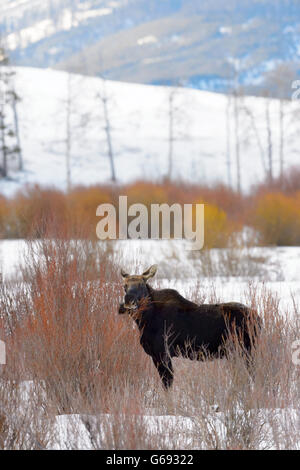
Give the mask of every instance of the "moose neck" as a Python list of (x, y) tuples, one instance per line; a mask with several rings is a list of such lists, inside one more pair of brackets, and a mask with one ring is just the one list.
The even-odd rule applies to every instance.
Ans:
[(147, 289), (149, 294), (148, 297), (143, 300), (142, 300), (141, 304), (136, 311), (133, 311), (130, 315), (137, 325), (140, 331), (144, 328), (145, 324), (146, 318), (153, 308), (152, 299), (153, 301), (153, 289), (148, 285), (147, 284)]

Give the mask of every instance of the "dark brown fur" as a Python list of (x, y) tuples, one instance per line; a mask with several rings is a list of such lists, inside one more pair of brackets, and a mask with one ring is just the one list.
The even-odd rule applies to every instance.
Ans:
[(231, 333), (235, 334), (244, 350), (247, 364), (250, 365), (251, 353), (255, 338), (260, 328), (260, 320), (256, 312), (239, 303), (208, 304), (198, 305), (184, 298), (175, 290), (171, 289), (155, 290), (146, 281), (155, 275), (156, 267), (152, 267), (141, 276), (130, 276), (123, 272), (126, 293), (125, 298), (125, 304), (120, 305), (119, 313), (128, 313), (133, 317), (140, 331), (140, 342), (146, 353), (150, 355), (166, 388), (171, 386), (173, 379), (173, 370), (171, 358), (180, 355), (192, 359), (203, 360), (208, 357), (215, 358), (226, 357), (226, 343)]

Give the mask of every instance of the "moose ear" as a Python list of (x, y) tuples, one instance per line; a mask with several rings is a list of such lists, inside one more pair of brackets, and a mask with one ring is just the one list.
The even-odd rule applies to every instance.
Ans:
[(121, 276), (124, 278), (128, 278), (129, 277), (129, 273), (128, 275), (124, 270), (125, 269), (121, 269)]
[(157, 271), (158, 267), (157, 265), (152, 265), (154, 266), (151, 266), (148, 270), (144, 272), (142, 276), (145, 279), (143, 280), (147, 280), (155, 276), (155, 275)]

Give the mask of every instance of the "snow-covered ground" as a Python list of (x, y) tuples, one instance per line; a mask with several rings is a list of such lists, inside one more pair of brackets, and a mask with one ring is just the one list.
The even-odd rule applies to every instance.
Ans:
[[(81, 449), (90, 450), (97, 448), (106, 448), (107, 435), (113, 436), (113, 430), (122, 423), (122, 418), (109, 415), (92, 416), (76, 415), (57, 416), (54, 427), (54, 433), (57, 439), (48, 447), (55, 450)], [(132, 416), (132, 426), (146, 430), (147, 439), (149, 443), (159, 436), (165, 448), (192, 450), (204, 449), (200, 438), (197, 443), (197, 428), (199, 424), (199, 417), (167, 416)], [(277, 432), (283, 435), (287, 435), (299, 429), (300, 419), (298, 409), (278, 409), (272, 410), (262, 409), (255, 412), (265, 422), (261, 430), (262, 440), (257, 450), (271, 449), (280, 449), (278, 437), (268, 422), (272, 421), (278, 423)], [(220, 445), (226, 441), (228, 430), (226, 424), (226, 415), (222, 412), (212, 412), (207, 418), (207, 422), (210, 422), (210, 429), (216, 432)], [(94, 425), (98, 442), (93, 442), (89, 429), (93, 429)], [(241, 420), (243, 415), (241, 411)]]
[[(216, 441), (219, 449), (226, 449), (232, 438), (232, 417), (215, 405), (211, 405), (208, 411), (204, 413), (201, 407), (194, 410), (190, 409), (188, 415), (169, 414), (163, 415), (157, 414), (154, 409), (149, 408), (145, 414), (125, 414), (121, 413), (92, 415), (88, 414), (72, 414), (60, 415), (48, 422), (44, 431), (47, 436), (45, 443), (48, 450), (72, 450), (119, 449), (120, 444), (126, 442), (128, 437), (121, 434), (130, 430), (140, 443), (148, 448), (151, 442), (151, 449), (155, 449), (155, 443), (160, 449), (193, 450), (206, 449), (206, 443), (199, 429), (203, 426), (202, 432), (206, 429), (211, 438)], [(246, 410), (241, 407), (235, 410), (236, 416), (240, 426), (255, 422), (260, 423), (257, 432), (257, 450), (273, 450), (285, 449), (290, 435), (291, 448), (300, 449), (300, 411), (292, 407), (282, 408), (256, 408)], [(25, 403), (31, 400), (37, 392), (37, 383), (26, 381), (19, 386)]]
[[(159, 267), (157, 277), (153, 282), (162, 287), (169, 287), (177, 289), (188, 297), (191, 290), (196, 285), (200, 287), (202, 294), (212, 291), (210, 286), (214, 286), (216, 294), (221, 301), (229, 301), (246, 302), (249, 291), (249, 281), (255, 284), (257, 290), (266, 289), (276, 294), (280, 302), (280, 308), (284, 311), (294, 312), (293, 301), (300, 305), (300, 247), (252, 248), (249, 253), (253, 258), (257, 257), (257, 273), (252, 277), (247, 273), (236, 276), (229, 273), (220, 275), (217, 271), (209, 276), (204, 274), (196, 257), (201, 257), (200, 251), (190, 259), (191, 252), (186, 250), (187, 242), (175, 241), (129, 240), (125, 241), (115, 242), (114, 247), (115, 256), (121, 267), (133, 272), (146, 269), (152, 264), (158, 264)], [(2, 240), (0, 244), (0, 271), (4, 280), (19, 279), (19, 266), (24, 262), (24, 255), (27, 250), (27, 243), (23, 240)], [(227, 250), (212, 250), (212, 258), (217, 260)]]
[[(230, 301), (247, 302), (247, 292), (249, 292), (249, 281), (254, 283), (257, 294), (265, 288), (278, 295), (280, 311), (285, 314), (289, 311), (291, 319), (295, 315), (294, 302), (300, 306), (300, 247), (287, 248), (255, 248), (253, 252), (259, 259), (264, 260), (264, 270), (256, 277), (242, 276), (236, 277), (230, 276), (200, 277), (198, 261), (190, 258), (186, 249), (186, 242), (176, 241), (123, 241), (115, 243), (114, 252), (121, 265), (131, 272), (143, 269), (154, 263), (160, 264), (157, 279), (153, 285), (174, 287), (189, 298), (190, 289), (197, 284), (203, 293), (214, 291), (221, 301)], [(128, 426), (128, 422), (132, 420), (131, 429), (141, 429), (147, 442), (159, 442), (163, 448), (188, 449), (197, 449), (205, 445), (197, 437), (197, 428), (201, 420), (205, 419), (210, 428), (218, 437), (221, 447), (226, 442), (228, 418), (222, 410), (213, 410), (204, 416), (167, 416), (157, 416), (154, 409), (149, 409), (149, 414), (128, 416), (104, 414), (92, 416), (75, 414), (56, 416), (49, 429), (50, 438), (46, 448), (53, 449), (80, 449), (109, 448), (116, 429), (122, 433), (122, 421), (124, 426)], [(300, 417), (299, 410), (293, 408), (271, 409), (262, 408), (250, 410), (263, 425), (260, 431), (261, 439), (258, 449), (281, 448), (280, 439), (284, 436), (295, 436), (299, 431)], [(0, 241), (1, 271), (4, 281), (18, 277), (18, 266), (23, 263), (26, 250), (26, 241), (21, 240), (15, 241)], [(30, 393), (33, 383), (29, 381), (22, 384), (25, 402)], [(245, 412), (241, 409), (241, 419), (246, 419)], [(215, 249), (213, 257), (219, 255)], [(297, 440), (293, 439), (293, 447)]]
[[(108, 81), (104, 83), (100, 78), (69, 75), (64, 72), (27, 68), (16, 68), (16, 89), (22, 100), (19, 105), (20, 129), (25, 171), (20, 174), (11, 172), (12, 181), (0, 181), (0, 193), (11, 195), (25, 183), (38, 183), (42, 185), (53, 185), (62, 189), (66, 189), (66, 140), (68, 95), (71, 99), (71, 117), (70, 121), (71, 135), (71, 183), (87, 185), (109, 181), (111, 177), (103, 115), (103, 102), (98, 96), (107, 96), (113, 148), (117, 177), (120, 182), (126, 182), (141, 178), (152, 180), (161, 178), (167, 174), (168, 165), (170, 96), (175, 91), (171, 88), (150, 86)], [(215, 181), (228, 182), (226, 150), (227, 146), (226, 117), (228, 98), (221, 94), (188, 89), (177, 89), (174, 95), (174, 160), (172, 177), (202, 183), (210, 183)], [(266, 99), (247, 97), (239, 105), (247, 107), (248, 113), (242, 112), (240, 133), (241, 155), (241, 175), (242, 187), (246, 190), (264, 177), (267, 162)], [(287, 167), (299, 163), (299, 132), (294, 110), (299, 109), (299, 101), (285, 106), (285, 163)], [(270, 105), (275, 175), (279, 170), (279, 102), (271, 99)], [(232, 183), (236, 186), (234, 123), (234, 106), (231, 102), (230, 113), (230, 147), (232, 162)]]

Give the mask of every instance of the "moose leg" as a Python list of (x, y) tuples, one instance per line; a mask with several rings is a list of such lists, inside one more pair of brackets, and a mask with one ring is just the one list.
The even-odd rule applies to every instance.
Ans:
[(165, 359), (159, 359), (155, 357), (152, 357), (154, 364), (157, 369), (164, 386), (165, 389), (169, 389), (171, 386), (173, 382), (173, 368), (172, 363), (170, 358), (166, 357), (163, 358)]

